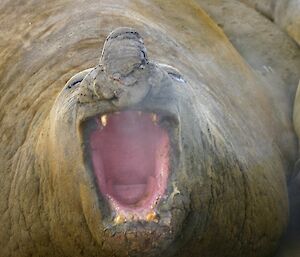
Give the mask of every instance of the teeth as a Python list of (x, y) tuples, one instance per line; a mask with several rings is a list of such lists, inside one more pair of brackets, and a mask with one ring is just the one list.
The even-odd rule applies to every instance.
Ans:
[(157, 124), (157, 115), (155, 114), (151, 114), (151, 118), (153, 123), (156, 124)]
[(107, 125), (107, 115), (102, 115), (101, 118), (101, 122), (104, 127)]
[(124, 216), (122, 215), (117, 215), (114, 220), (115, 224), (121, 224), (126, 222), (126, 220)]
[(140, 111), (138, 111), (138, 115), (141, 116), (142, 114), (142, 112)]
[(149, 212), (146, 216), (146, 220), (149, 222), (152, 222), (150, 221), (157, 223), (158, 223), (158, 216), (156, 212), (154, 211)]

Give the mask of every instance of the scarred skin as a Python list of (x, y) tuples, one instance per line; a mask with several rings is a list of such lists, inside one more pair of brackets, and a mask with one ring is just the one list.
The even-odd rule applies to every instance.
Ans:
[[(297, 141), (291, 125), (292, 102), (296, 89), (296, 83), (286, 83), (286, 77), (297, 76), (297, 69), (274, 66), (281, 80), (271, 87), (272, 75), (265, 79), (256, 71), (244, 48), (232, 44), (221, 29), (194, 1), (84, 1), (17, 1), (13, 2), (4, 0), (0, 4), (0, 89), (1, 93), (0, 108), (0, 161), (1, 165), (0, 188), (0, 256), (177, 256), (236, 257), (269, 256), (274, 253), (288, 220), (288, 205), (286, 181), (291, 175), (297, 152)], [(88, 167), (82, 122), (91, 116), (125, 109), (163, 111), (172, 116), (172, 168), (165, 199), (156, 207), (162, 218), (158, 223), (150, 222), (139, 227), (134, 223), (114, 224), (107, 204), (101, 195)], [(300, 67), (299, 48), (286, 36), (292, 56), (287, 57), (292, 67)], [(133, 46), (126, 57), (115, 50), (128, 48), (128, 41), (119, 39), (128, 35)], [(134, 29), (124, 28), (110, 33), (114, 29), (127, 26)], [(282, 56), (282, 48), (274, 55)]]

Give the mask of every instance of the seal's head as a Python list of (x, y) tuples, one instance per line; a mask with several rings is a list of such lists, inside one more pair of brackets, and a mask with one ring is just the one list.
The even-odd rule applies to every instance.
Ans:
[[(189, 199), (185, 189), (178, 188), (180, 163), (179, 114), (177, 107), (180, 95), (174, 89), (185, 83), (178, 71), (169, 66), (150, 62), (142, 39), (138, 32), (130, 28), (119, 28), (112, 32), (105, 41), (99, 65), (76, 75), (69, 81), (57, 99), (52, 112), (51, 136), (55, 147), (56, 162), (60, 168), (60, 177), (74, 173), (74, 178), (80, 176), (79, 185), (90, 185), (90, 188), (81, 191), (83, 202), (83, 209), (91, 231), (102, 246), (106, 242), (119, 252), (115, 256), (123, 256), (124, 252), (140, 255), (142, 252), (146, 256), (156, 256), (168, 248), (178, 234), (187, 214)], [(90, 208), (86, 207), (87, 203), (98, 208), (93, 210), (98, 214), (92, 217)], [(61, 149), (59, 156), (57, 148)], [(69, 131), (63, 135), (62, 131)], [(68, 194), (64, 189), (64, 195)]]

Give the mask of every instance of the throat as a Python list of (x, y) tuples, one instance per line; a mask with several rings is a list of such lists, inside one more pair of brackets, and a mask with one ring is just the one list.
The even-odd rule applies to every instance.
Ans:
[(169, 170), (169, 137), (167, 131), (159, 126), (156, 115), (149, 113), (143, 113), (135, 111), (123, 111), (125, 112), (115, 113), (95, 119), (97, 129), (91, 132), (89, 137), (93, 169), (97, 182), (99, 188), (102, 194), (119, 208), (125, 211), (134, 211), (136, 212), (151, 209), (155, 203), (164, 193), (166, 188)]

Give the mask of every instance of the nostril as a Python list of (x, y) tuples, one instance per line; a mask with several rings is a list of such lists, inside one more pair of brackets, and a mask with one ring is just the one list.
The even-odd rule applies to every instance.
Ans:
[(114, 90), (113, 94), (114, 92), (114, 94), (111, 100), (118, 100), (119, 99), (121, 94), (121, 90)]
[(114, 90), (113, 94), (114, 92), (114, 98), (119, 98), (120, 94), (121, 94), (120, 90)]
[(115, 73), (110, 77), (114, 80), (120, 82), (121, 80), (121, 74), (117, 72)]

